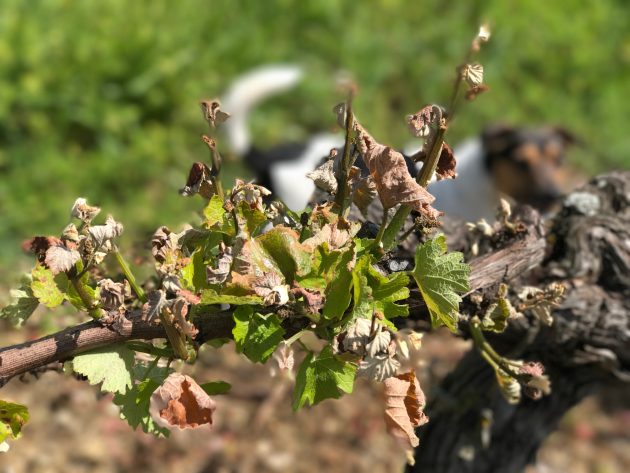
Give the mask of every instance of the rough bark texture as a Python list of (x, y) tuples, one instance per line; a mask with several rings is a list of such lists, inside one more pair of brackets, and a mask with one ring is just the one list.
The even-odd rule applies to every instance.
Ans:
[[(97, 321), (90, 321), (61, 331), (39, 339), (0, 349), (0, 387), (4, 386), (11, 378), (42, 367), (50, 363), (67, 360), (79, 354), (101, 347), (132, 340), (143, 339), (166, 338), (166, 333), (161, 325), (143, 320), (139, 317), (133, 317), (120, 327), (105, 326)], [(225, 312), (215, 314), (211, 317), (204, 318), (198, 323), (199, 333), (197, 338), (199, 342), (215, 338), (230, 337), (234, 323), (231, 313)]]
[[(411, 472), (503, 472), (521, 472), (527, 464), (535, 461), (536, 451), (567, 410), (586, 396), (612, 384), (630, 383), (630, 173), (617, 172), (596, 178), (587, 185), (567, 198), (548, 235), (548, 259), (530, 275), (528, 283), (562, 282), (567, 286), (568, 295), (562, 306), (554, 312), (554, 324), (550, 327), (542, 326), (529, 316), (515, 321), (505, 333), (491, 340), (499, 352), (512, 358), (543, 361), (552, 382), (552, 393), (538, 401), (526, 399), (518, 405), (509, 405), (498, 392), (493, 372), (474, 350), (470, 352), (434, 394), (427, 411), (431, 421), (418, 432), (421, 442), (415, 453), (416, 466), (407, 468)], [(485, 419), (492, 419), (489, 428), (489, 443), (481, 440)]]

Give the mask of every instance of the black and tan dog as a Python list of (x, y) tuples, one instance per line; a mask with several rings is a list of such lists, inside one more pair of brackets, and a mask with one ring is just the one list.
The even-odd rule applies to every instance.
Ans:
[[(492, 220), (501, 197), (508, 197), (517, 202), (531, 205), (544, 212), (560, 197), (563, 156), (567, 147), (575, 142), (572, 135), (560, 127), (522, 128), (503, 126), (488, 127), (479, 137), (465, 141), (454, 150), (457, 161), (458, 179), (430, 183), (429, 190), (436, 196), (435, 207), (450, 216), (473, 222), (481, 218)], [(343, 146), (344, 137), (340, 134), (322, 133), (303, 143), (286, 143), (270, 149), (261, 150), (252, 145), (248, 129), (248, 116), (255, 106), (266, 98), (294, 87), (302, 77), (302, 69), (289, 65), (270, 65), (252, 71), (238, 78), (223, 98), (223, 108), (233, 116), (224, 124), (229, 142), (233, 151), (240, 156), (255, 174), (259, 183), (268, 187), (293, 210), (300, 210), (306, 206), (315, 188), (306, 174), (319, 165), (331, 149)]]
[(562, 165), (567, 148), (577, 141), (567, 130), (560, 127), (520, 128), (501, 125), (487, 128), (480, 137), (468, 140), (455, 148), (454, 153), (458, 162), (457, 169), (459, 177), (454, 181), (443, 181), (431, 183), (428, 190), (437, 197), (434, 206), (448, 215), (470, 221), (475, 221), (481, 218), (492, 220), (501, 197), (506, 197), (518, 203), (530, 205), (545, 213), (562, 195), (562, 183), (564, 179), (565, 171)]

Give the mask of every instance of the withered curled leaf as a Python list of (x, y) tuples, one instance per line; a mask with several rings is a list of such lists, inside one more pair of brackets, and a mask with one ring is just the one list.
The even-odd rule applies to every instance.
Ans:
[(95, 217), (99, 214), (101, 210), (99, 207), (93, 206), (88, 205), (85, 198), (77, 198), (75, 201), (71, 210), (71, 216), (76, 218), (86, 223), (90, 223), (93, 219)]
[(235, 185), (232, 191), (232, 203), (236, 206), (240, 202), (245, 202), (252, 209), (264, 212), (263, 197), (271, 195), (271, 191), (264, 187), (263, 186), (251, 183), (246, 183), (239, 179), (235, 179)]
[(263, 297), (264, 305), (282, 305), (287, 303), (289, 299), (288, 294), (289, 286), (282, 283), (282, 278), (275, 272), (264, 273), (264, 274), (253, 281), (252, 287), (256, 295)]
[(150, 415), (159, 426), (170, 429), (179, 429), (196, 428), (206, 425), (210, 426), (212, 422), (212, 416), (217, 405), (191, 377), (178, 373), (173, 373), (166, 378), (162, 385), (155, 390), (150, 399)]
[(314, 170), (306, 174), (307, 177), (312, 180), (318, 188), (331, 194), (335, 194), (337, 191), (337, 181), (334, 172), (334, 159), (330, 159)]
[(415, 428), (428, 422), (428, 418), (423, 411), (426, 403), (425, 396), (413, 371), (389, 378), (384, 381), (385, 389), (385, 420), (388, 432), (410, 449), (419, 446), (419, 440), (415, 433)]
[(359, 229), (360, 225), (356, 225), (356, 222), (350, 224), (338, 220), (337, 222), (325, 224), (318, 233), (304, 241), (302, 246), (309, 251), (313, 251), (317, 247), (323, 243), (326, 242), (331, 250), (338, 249), (342, 247), (356, 234)]
[(186, 184), (179, 192), (182, 196), (190, 196), (198, 194), (207, 199), (211, 199), (215, 192), (215, 188), (210, 179), (211, 173), (210, 168), (205, 164), (201, 162), (195, 162), (191, 167)]
[(217, 267), (215, 268), (208, 266), (206, 268), (206, 275), (208, 283), (213, 284), (220, 284), (224, 283), (229, 275), (233, 260), (232, 251), (232, 247), (227, 247), (222, 241), (219, 246), (219, 253), (217, 256)]
[(358, 139), (358, 147), (362, 157), (376, 185), (377, 191), (384, 208), (388, 209), (400, 204), (407, 204), (417, 211), (431, 218), (436, 218), (442, 214), (429, 205), (436, 199), (426, 189), (418, 184), (410, 174), (402, 154), (387, 146), (378, 143), (357, 123)]
[(80, 254), (77, 250), (68, 248), (62, 245), (53, 245), (46, 250), (44, 263), (51, 270), (53, 274), (69, 271), (80, 258)]
[(368, 178), (359, 178), (353, 186), (352, 200), (353, 202), (361, 212), (365, 218), (367, 215), (368, 207), (377, 195), (377, 188), (371, 176), (366, 177)]
[(358, 376), (362, 376), (380, 382), (382, 382), (391, 377), (396, 375), (397, 371), (401, 367), (401, 363), (395, 358), (388, 355), (390, 354), (380, 354), (373, 356), (369, 355), (360, 361), (357, 373)]
[(484, 93), (491, 89), (485, 84), (479, 84), (481, 85), (471, 87), (466, 91), (465, 96), (466, 100), (471, 101), (475, 100), (477, 97), (483, 93)]
[(221, 107), (220, 102), (215, 99), (210, 100), (204, 100), (200, 102), (200, 105), (204, 119), (214, 127), (226, 121), (230, 116), (230, 114), (222, 111), (220, 107)]
[(124, 306), (124, 299), (130, 295), (130, 288), (126, 279), (121, 283), (117, 283), (110, 279), (103, 279), (98, 282), (98, 286), (100, 289), (100, 295), (101, 305), (105, 310), (110, 311), (116, 310), (123, 306)]
[(121, 235), (123, 230), (123, 225), (120, 223), (115, 221), (112, 215), (108, 216), (104, 225), (99, 225), (93, 226), (88, 229), (88, 233), (92, 238), (97, 246), (103, 246), (107, 242)]
[(319, 313), (322, 308), (324, 304), (324, 297), (322, 293), (316, 290), (312, 289), (308, 289), (301, 287), (295, 283), (293, 284), (296, 286), (291, 289), (292, 295), (297, 299), (301, 297), (304, 302), (304, 307), (307, 313), (311, 314), (315, 314)]
[(427, 137), (430, 133), (430, 126), (433, 119), (432, 110), (432, 106), (430, 105), (424, 107), (416, 113), (407, 116), (407, 124), (412, 135), (416, 137)]
[(364, 355), (366, 351), (366, 346), (369, 340), (372, 324), (370, 319), (358, 317), (348, 328), (342, 344), (344, 350), (360, 355)]
[(464, 78), (468, 85), (472, 87), (479, 86), (483, 83), (483, 74), (484, 70), (482, 65), (477, 63), (465, 65), (462, 73)]
[(169, 309), (172, 313), (178, 329), (183, 335), (193, 338), (198, 334), (198, 329), (191, 322), (187, 320), (188, 310), (189, 310), (188, 301), (183, 297), (179, 297), (171, 302)]
[(24, 251), (34, 253), (40, 263), (45, 264), (46, 253), (48, 249), (52, 246), (59, 245), (63, 245), (63, 243), (59, 238), (52, 236), (35, 236), (35, 237), (25, 240), (22, 242), (21, 246)]

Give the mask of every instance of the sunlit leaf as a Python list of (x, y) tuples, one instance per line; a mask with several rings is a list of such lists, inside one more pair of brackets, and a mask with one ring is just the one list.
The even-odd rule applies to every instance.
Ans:
[(462, 262), (464, 256), (458, 252), (447, 253), (445, 236), (441, 235), (417, 247), (413, 274), (427, 306), (434, 326), (445, 325), (453, 332), (457, 331), (458, 310), (461, 299), (460, 294), (469, 290), (469, 280), (470, 266)]
[(336, 399), (347, 393), (352, 393), (357, 366), (337, 359), (333, 353), (332, 348), (329, 344), (317, 355), (309, 353), (300, 366), (296, 378), (293, 403), (293, 409), (297, 410), (306, 405), (314, 405), (328, 398)]

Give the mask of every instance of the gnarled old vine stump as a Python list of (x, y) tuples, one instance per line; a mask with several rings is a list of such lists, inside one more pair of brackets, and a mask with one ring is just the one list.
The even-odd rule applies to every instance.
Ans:
[[(499, 353), (512, 358), (543, 361), (552, 382), (552, 393), (537, 401), (525, 399), (518, 405), (509, 405), (498, 391), (493, 371), (473, 349), (465, 356), (454, 371), (443, 382), (427, 409), (431, 422), (419, 429), (420, 445), (415, 452), (415, 466), (408, 468), (409, 472), (455, 473), (476, 472), (520, 473), (528, 463), (534, 462), (537, 450), (565, 413), (586, 396), (612, 385), (630, 385), (630, 172), (615, 172), (592, 179), (589, 184), (569, 195), (545, 235), (547, 250), (543, 263), (519, 279), (528, 284), (544, 284), (555, 281), (567, 286), (567, 298), (554, 312), (552, 326), (543, 326), (532, 316), (514, 320), (506, 332), (491, 340)], [(510, 285), (517, 285), (519, 280), (511, 280)]]

